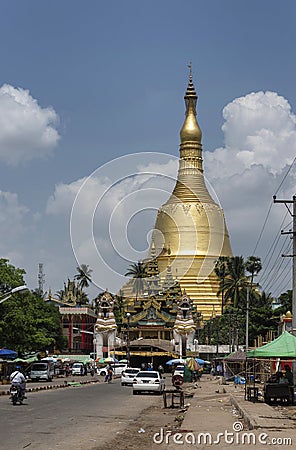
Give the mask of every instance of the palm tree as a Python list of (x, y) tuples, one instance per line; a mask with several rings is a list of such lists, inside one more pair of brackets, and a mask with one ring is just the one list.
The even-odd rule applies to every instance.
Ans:
[(129, 266), (129, 270), (125, 273), (125, 276), (130, 276), (134, 278), (133, 286), (133, 290), (136, 294), (136, 301), (137, 301), (139, 293), (142, 293), (146, 284), (145, 279), (147, 276), (147, 265), (145, 264), (141, 261), (137, 262), (139, 263), (133, 263)]
[(91, 277), (92, 269), (90, 269), (88, 265), (85, 264), (81, 264), (81, 265), (77, 267), (78, 274), (77, 274), (73, 277), (78, 281), (78, 285), (81, 289), (89, 287), (89, 283), (91, 283)]
[(245, 291), (247, 286), (249, 282), (247, 277), (245, 273), (245, 265), (244, 260), (242, 256), (236, 256), (227, 259), (227, 273), (224, 279), (224, 284), (219, 288), (218, 294), (224, 292), (224, 296), (225, 302), (230, 300), (234, 308), (237, 308), (240, 298), (241, 293)]
[(250, 273), (251, 275), (251, 291), (252, 289), (254, 277), (256, 275), (260, 272), (262, 268), (261, 259), (258, 257), (253, 256), (249, 256), (245, 264), (246, 271)]
[[(224, 281), (227, 274), (227, 262), (229, 258), (229, 257), (224, 256), (220, 256), (216, 262), (214, 269), (214, 271), (217, 276), (220, 280), (220, 287), (224, 287)], [(221, 292), (222, 296), (221, 295), (222, 301), (221, 308), (221, 312), (223, 315), (224, 305), (224, 291), (222, 288)]]

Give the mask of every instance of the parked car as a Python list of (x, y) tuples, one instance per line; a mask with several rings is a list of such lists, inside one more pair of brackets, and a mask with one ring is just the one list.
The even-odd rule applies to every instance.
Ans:
[(134, 378), (141, 369), (139, 368), (127, 368), (122, 372), (121, 377), (121, 385), (124, 386), (128, 386), (128, 385), (132, 386)]
[(146, 391), (150, 392), (154, 392), (160, 394), (162, 393), (165, 387), (165, 380), (161, 376), (158, 371), (139, 371), (137, 375), (134, 377), (133, 384), (133, 395)]
[(184, 379), (184, 365), (180, 365), (176, 366), (176, 367), (173, 373), (173, 376), (178, 375), (182, 376)]
[(75, 362), (72, 366), (71, 373), (72, 371), (72, 375), (79, 375), (83, 374), (84, 376), (84, 364), (80, 362)]
[[(128, 367), (127, 364), (123, 363), (111, 363), (110, 365), (113, 371), (113, 374), (114, 376), (121, 375), (124, 370)], [(97, 370), (97, 373), (102, 376), (106, 376), (107, 370), (107, 368), (109, 365)]]

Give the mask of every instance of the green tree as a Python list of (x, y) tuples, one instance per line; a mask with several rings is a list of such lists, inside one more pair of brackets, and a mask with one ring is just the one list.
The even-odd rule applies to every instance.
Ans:
[(263, 291), (261, 295), (257, 295), (252, 302), (252, 306), (249, 312), (249, 342), (252, 346), (255, 339), (259, 336), (266, 336), (268, 331), (277, 332), (278, 324), (278, 320), (275, 316), (272, 306), (272, 298), (270, 294), (267, 294)]
[(250, 273), (251, 275), (251, 289), (252, 289), (254, 278), (261, 270), (262, 268), (261, 259), (258, 257), (253, 256), (249, 256), (245, 264), (246, 271)]
[(129, 266), (129, 270), (125, 273), (125, 276), (130, 276), (134, 278), (133, 285), (133, 290), (136, 294), (136, 301), (137, 301), (139, 294), (143, 292), (144, 288), (146, 285), (145, 278), (148, 276), (147, 271), (147, 266), (141, 261), (132, 264)]
[(45, 350), (63, 349), (65, 344), (60, 325), (60, 316), (58, 308), (54, 305), (45, 303), (41, 297), (29, 292), (22, 295), (15, 295), (2, 305), (1, 330), (0, 346), (5, 346), (13, 349), (21, 353)]
[[(47, 304), (37, 293), (33, 293), (28, 290), (23, 293), (15, 293), (7, 300), (0, 305), (0, 347), (5, 346), (13, 349), (21, 353), (42, 350), (52, 350), (55, 348), (62, 350), (65, 344), (60, 324), (60, 316), (58, 308), (51, 304)], [(23, 275), (26, 272), (22, 269), (17, 269), (10, 265), (7, 260), (2, 259), (0, 263), (0, 281), (2, 286), (4, 285), (10, 289), (19, 285), (24, 284)]]
[(2, 258), (0, 260), (0, 293), (4, 293), (11, 290), (13, 288), (25, 284), (23, 277), (25, 275), (25, 271), (22, 269), (15, 268), (13, 265), (9, 264), (9, 260)]
[[(227, 274), (227, 262), (229, 258), (230, 257), (220, 256), (216, 262), (214, 269), (215, 273), (220, 280), (221, 286), (224, 286), (224, 281)], [(224, 307), (224, 291), (222, 288), (221, 293), (221, 311), (223, 315)]]
[(281, 315), (285, 314), (289, 311), (292, 312), (292, 294), (293, 294), (292, 290), (287, 290), (287, 291), (283, 293), (279, 296), (280, 306), (274, 310), (274, 315), (278, 317)]
[(224, 293), (225, 305), (229, 301), (233, 306), (235, 308), (237, 308), (243, 296), (245, 296), (246, 288), (248, 284), (248, 280), (245, 273), (245, 265), (244, 260), (242, 256), (235, 256), (228, 259), (226, 263), (227, 265), (227, 273), (224, 279), (225, 280), (221, 280), (220, 288), (217, 294)]
[(78, 282), (78, 286), (82, 289), (89, 287), (89, 285), (91, 282), (91, 275), (92, 271), (87, 264), (82, 264), (76, 268), (78, 272), (74, 277)]
[(115, 302), (113, 310), (115, 319), (118, 327), (118, 331), (120, 332), (123, 318), (125, 317), (125, 313), (127, 305), (127, 302), (123, 295), (123, 292), (120, 290), (118, 295), (115, 296)]

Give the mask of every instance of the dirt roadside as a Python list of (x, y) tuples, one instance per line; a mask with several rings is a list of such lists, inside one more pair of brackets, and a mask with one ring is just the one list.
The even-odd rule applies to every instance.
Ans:
[[(149, 449), (154, 449), (159, 448), (159, 445), (153, 443), (153, 438), (154, 434), (160, 431), (161, 428), (166, 431), (177, 431), (181, 425), (183, 420), (186, 408), (180, 410), (176, 408), (172, 409), (170, 408), (164, 409), (162, 397), (157, 399), (157, 405), (148, 408), (143, 410), (140, 417), (130, 424), (129, 427), (118, 433), (108, 444), (104, 445), (104, 450), (137, 450), (146, 448)], [(96, 450), (100, 450), (99, 446)]]

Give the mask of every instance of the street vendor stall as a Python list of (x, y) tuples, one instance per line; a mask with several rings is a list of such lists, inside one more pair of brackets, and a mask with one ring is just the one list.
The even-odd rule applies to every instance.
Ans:
[[(286, 401), (289, 403), (293, 404), (294, 400), (294, 385), (292, 373), (296, 358), (296, 337), (286, 331), (277, 338), (271, 342), (263, 346), (247, 352), (246, 369), (246, 377), (247, 381), (251, 378), (253, 386), (250, 385), (246, 386), (246, 397), (250, 400), (252, 396), (250, 392), (254, 391), (253, 400), (256, 400), (255, 395), (258, 391), (255, 385), (256, 375), (256, 362), (269, 360), (269, 372), (264, 378), (264, 392), (264, 400), (269, 403), (272, 401)], [(251, 377), (249, 377), (248, 368), (251, 362), (253, 369), (253, 373)], [(290, 372), (289, 377), (285, 375), (285, 372)], [(278, 375), (280, 376), (275, 376), (276, 370)]]

